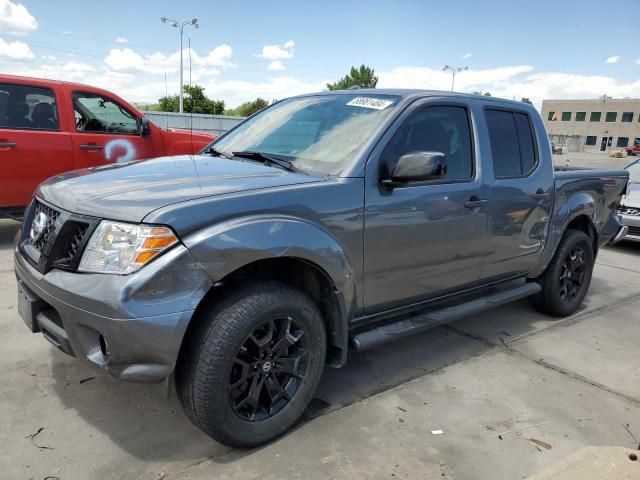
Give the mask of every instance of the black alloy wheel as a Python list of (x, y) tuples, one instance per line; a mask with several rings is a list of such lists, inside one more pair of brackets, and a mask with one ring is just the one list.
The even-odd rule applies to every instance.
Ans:
[(594, 242), (585, 232), (568, 228), (559, 243), (553, 258), (542, 275), (535, 279), (542, 287), (542, 291), (529, 297), (529, 301), (538, 311), (557, 317), (563, 317), (573, 314), (580, 306), (589, 288), (595, 261)]
[(269, 419), (282, 410), (296, 394), (307, 369), (307, 343), (308, 337), (299, 325), (290, 317), (280, 317), (272, 320), (262, 325), (247, 337), (234, 358), (228, 387), (229, 400), (234, 411), (243, 420), (254, 422)]
[(562, 267), (559, 279), (560, 291), (560, 297), (568, 302), (572, 302), (580, 292), (585, 279), (586, 271), (586, 263), (584, 257), (584, 250), (578, 246), (574, 246), (566, 256)]

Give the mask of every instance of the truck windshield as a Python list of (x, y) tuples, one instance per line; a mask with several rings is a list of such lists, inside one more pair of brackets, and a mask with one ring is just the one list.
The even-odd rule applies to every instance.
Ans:
[(274, 155), (291, 162), (297, 169), (323, 174), (339, 174), (364, 145), (373, 133), (391, 113), (397, 105), (400, 97), (389, 95), (354, 95), (339, 94), (292, 98), (278, 103), (260, 112), (234, 130), (223, 136), (204, 149), (206, 151), (211, 148), (224, 155), (231, 155), (235, 152), (248, 151)]

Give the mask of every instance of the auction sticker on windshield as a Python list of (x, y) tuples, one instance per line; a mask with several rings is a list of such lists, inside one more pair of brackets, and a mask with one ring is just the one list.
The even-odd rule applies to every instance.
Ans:
[(379, 110), (383, 110), (394, 103), (393, 101), (374, 98), (361, 97), (357, 97), (348, 102), (346, 105), (350, 106), (354, 106)]

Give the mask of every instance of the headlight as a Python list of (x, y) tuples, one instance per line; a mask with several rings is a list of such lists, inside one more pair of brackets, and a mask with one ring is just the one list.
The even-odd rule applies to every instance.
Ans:
[(102, 221), (93, 233), (86, 246), (78, 270), (84, 272), (126, 274), (136, 271), (163, 251), (175, 244), (178, 240), (174, 233), (167, 227), (140, 225), (107, 221)]

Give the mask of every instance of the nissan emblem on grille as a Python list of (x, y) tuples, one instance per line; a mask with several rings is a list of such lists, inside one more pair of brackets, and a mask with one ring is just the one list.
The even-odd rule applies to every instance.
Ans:
[(30, 238), (32, 242), (38, 241), (42, 236), (47, 227), (49, 222), (49, 218), (45, 213), (41, 211), (34, 217), (31, 228), (30, 233)]

